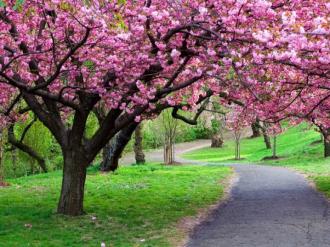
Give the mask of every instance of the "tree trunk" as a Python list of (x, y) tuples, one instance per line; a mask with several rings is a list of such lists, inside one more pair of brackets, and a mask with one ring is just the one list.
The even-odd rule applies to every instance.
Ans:
[(329, 140), (330, 136), (329, 137), (330, 133), (330, 129), (329, 129), (322, 131), (323, 136), (324, 150), (324, 155), (325, 159), (326, 157), (330, 157), (330, 138)]
[(169, 165), (174, 163), (173, 146), (173, 143), (171, 139), (172, 138), (167, 137), (165, 140), (164, 147), (164, 163), (167, 165)]
[(223, 140), (221, 135), (217, 133), (218, 134), (214, 134), (212, 135), (211, 144), (211, 148), (221, 148), (223, 145)]
[(273, 158), (277, 158), (277, 138), (275, 135), (273, 138), (273, 149), (272, 147), (273, 154)]
[(235, 160), (240, 160), (241, 159), (240, 154), (240, 140), (236, 140), (235, 143)]
[(16, 177), (17, 165), (17, 149), (15, 148), (14, 147), (12, 151), (11, 149), (10, 155), (11, 153), (11, 158), (13, 171), (14, 177)]
[(257, 122), (254, 122), (251, 126), (252, 131), (252, 135), (251, 138), (261, 137), (259, 136), (261, 136), (260, 129), (260, 124), (258, 120), (255, 121)]
[(3, 165), (4, 161), (3, 162), (4, 147), (3, 134), (4, 133), (0, 132), (0, 186), (3, 185), (4, 185), (4, 169)]
[(265, 144), (267, 149), (271, 149), (272, 148), (271, 143), (271, 141), (269, 135), (267, 133), (266, 127), (263, 127), (262, 130)]
[(74, 150), (70, 150), (64, 154), (64, 162), (63, 173), (62, 186), (60, 200), (58, 206), (57, 212), (61, 214), (72, 216), (76, 216), (84, 214), (83, 208), (84, 192), (88, 161), (83, 159), (83, 154)]
[(135, 138), (134, 149), (136, 164), (144, 164), (145, 162), (145, 156), (143, 150), (143, 135), (142, 128), (143, 128), (142, 124), (139, 124), (136, 129), (135, 132)]
[(124, 148), (117, 140), (116, 136), (113, 141), (112, 139), (103, 149), (103, 160), (101, 164), (100, 170), (103, 172), (108, 172), (117, 170), (119, 165), (119, 160), (121, 156), (122, 152), (122, 151)]
[(123, 151), (130, 140), (132, 135), (138, 124), (134, 122), (129, 125), (118, 133), (103, 149), (103, 161), (100, 168), (101, 171), (106, 172), (114, 171), (118, 168), (119, 162), (119, 160), (121, 156)]

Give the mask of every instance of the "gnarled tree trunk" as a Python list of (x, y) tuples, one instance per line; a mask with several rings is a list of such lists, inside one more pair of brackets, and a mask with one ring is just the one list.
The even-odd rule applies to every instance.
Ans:
[(145, 156), (143, 150), (143, 137), (142, 128), (143, 128), (142, 124), (139, 124), (136, 129), (135, 132), (135, 140), (134, 147), (135, 159), (137, 164), (144, 164), (145, 162)]
[(80, 150), (71, 149), (63, 152), (64, 160), (63, 175), (61, 193), (60, 199), (57, 211), (58, 213), (72, 216), (76, 216), (84, 214), (83, 207), (84, 195), (84, 191), (87, 169), (89, 163)]
[(114, 171), (118, 168), (119, 162), (119, 160), (121, 156), (123, 151), (130, 140), (132, 135), (138, 124), (138, 123), (134, 122), (129, 125), (119, 132), (103, 149), (103, 160), (100, 169), (101, 171), (106, 172)]

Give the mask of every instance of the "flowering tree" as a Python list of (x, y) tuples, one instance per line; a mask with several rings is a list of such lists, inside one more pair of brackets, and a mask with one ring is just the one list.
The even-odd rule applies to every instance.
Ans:
[[(52, 133), (62, 148), (64, 159), (64, 171), (61, 195), (57, 212), (72, 215), (83, 214), (83, 195), (87, 167), (106, 143), (118, 132), (134, 121), (138, 122), (163, 108), (183, 104), (192, 106), (205, 97), (211, 85), (215, 88), (216, 80), (210, 77), (218, 72), (220, 67), (216, 65), (219, 58), (214, 49), (221, 42), (217, 33), (222, 27), (218, 17), (209, 13), (205, 5), (188, 1), (180, 4), (169, 1), (106, 2), (100, 1), (52, 1), (27, 1), (19, 8), (10, 1), (2, 2), (0, 16), (1, 39), (0, 44), (0, 74), (1, 82), (2, 122), (13, 121), (18, 116), (21, 105), (26, 105)], [(94, 135), (88, 139), (84, 135), (87, 118), (95, 108), (104, 108), (105, 118)], [(73, 123), (67, 122), (68, 114), (73, 115)], [(206, 80), (210, 80), (206, 88)]]
[[(218, 94), (227, 102), (241, 100), (247, 106), (258, 104), (259, 114), (268, 112), (275, 104), (265, 96), (269, 88), (288, 88), (289, 92), (299, 92), (302, 77), (311, 81), (315, 87), (308, 84), (304, 97), (312, 98), (314, 89), (322, 90), (322, 103), (329, 98), (327, 66), (327, 57), (318, 61), (319, 53), (326, 55), (329, 50), (322, 50), (329, 45), (326, 32), (330, 28), (322, 24), (330, 17), (326, 0), (308, 1), (225, 0), (221, 1), (184, 0), (180, 1), (160, 0), (114, 1), (38, 0), (25, 1), (24, 5), (18, 5), (17, 1), (1, 0), (0, 5), (0, 78), (1, 124), (16, 120), (22, 107), (32, 111), (51, 132), (61, 146), (64, 158), (63, 180), (58, 212), (70, 215), (83, 214), (83, 197), (87, 166), (114, 135), (132, 123), (157, 114), (163, 109), (174, 106), (178, 109), (194, 108), (211, 94)], [(95, 134), (88, 139), (84, 134), (88, 116), (96, 109), (102, 109), (104, 118)], [(317, 99), (309, 106), (310, 112), (317, 108)], [(306, 47), (298, 47), (304, 37)], [(289, 96), (279, 106), (291, 101)], [(305, 31), (296, 30), (296, 26), (303, 27)], [(67, 121), (69, 115), (73, 115), (73, 121)], [(305, 59), (306, 50), (310, 55)], [(297, 50), (293, 56), (292, 50)]]
[[(330, 30), (330, 5), (328, 1), (292, 1), (293, 5), (289, 6), (284, 2), (277, 2), (272, 4), (273, 9), (278, 15), (270, 11), (270, 18), (274, 23), (265, 25), (263, 29), (256, 29), (252, 34), (254, 41), (249, 45), (242, 46), (237, 51), (233, 66), (236, 73), (236, 80), (240, 80), (252, 94), (247, 94), (243, 91), (237, 94), (244, 103), (247, 111), (264, 121), (272, 124), (288, 118), (291, 124), (297, 124), (304, 120), (307, 120), (318, 126), (324, 137), (324, 156), (330, 156), (330, 143), (329, 138), (330, 128), (330, 83), (330, 44), (329, 40)], [(243, 29), (245, 35), (247, 29)], [(245, 7), (247, 2), (243, 1)]]
[(241, 144), (242, 132), (252, 121), (253, 123), (252, 114), (251, 116), (247, 110), (246, 112), (246, 108), (242, 108), (238, 106), (233, 106), (235, 107), (231, 107), (231, 111), (226, 115), (226, 122), (228, 129), (232, 130), (233, 132), (235, 143), (235, 160), (240, 160), (241, 158)]

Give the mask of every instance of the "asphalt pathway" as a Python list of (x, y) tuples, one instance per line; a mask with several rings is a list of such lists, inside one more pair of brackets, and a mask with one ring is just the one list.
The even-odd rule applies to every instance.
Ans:
[[(186, 160), (180, 157), (183, 154), (194, 150), (199, 149), (206, 147), (210, 147), (211, 143), (211, 140), (197, 140), (195, 141), (176, 144), (174, 149), (175, 151), (175, 160), (178, 162), (184, 163)], [(164, 159), (163, 156), (163, 149), (155, 149), (157, 150), (153, 150), (147, 151), (145, 153), (145, 157), (147, 162), (157, 162), (162, 163)], [(134, 153), (130, 152), (125, 155), (121, 160), (120, 158), (120, 164), (122, 165), (133, 164), (135, 161)], [(195, 162), (190, 162), (188, 161), (189, 163), (193, 163)]]
[(328, 220), (328, 211), (329, 203), (308, 184), (304, 177), (294, 172), (284, 168), (254, 165), (233, 165), (239, 177), (238, 182), (234, 185), (230, 199), (216, 210), (209, 220), (203, 223), (196, 229), (189, 242), (187, 247), (301, 247), (310, 246), (321, 247), (330, 246), (330, 223)]

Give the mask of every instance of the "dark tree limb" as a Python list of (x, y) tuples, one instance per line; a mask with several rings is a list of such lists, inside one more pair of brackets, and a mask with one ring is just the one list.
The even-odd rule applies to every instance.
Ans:
[(39, 153), (29, 146), (23, 143), (24, 138), (29, 129), (30, 129), (35, 122), (36, 121), (36, 117), (30, 124), (26, 126), (20, 139), (21, 140), (17, 140), (14, 133), (14, 124), (11, 125), (8, 130), (8, 139), (9, 143), (23, 152), (27, 154), (36, 160), (43, 172), (47, 173), (47, 169), (45, 161)]

